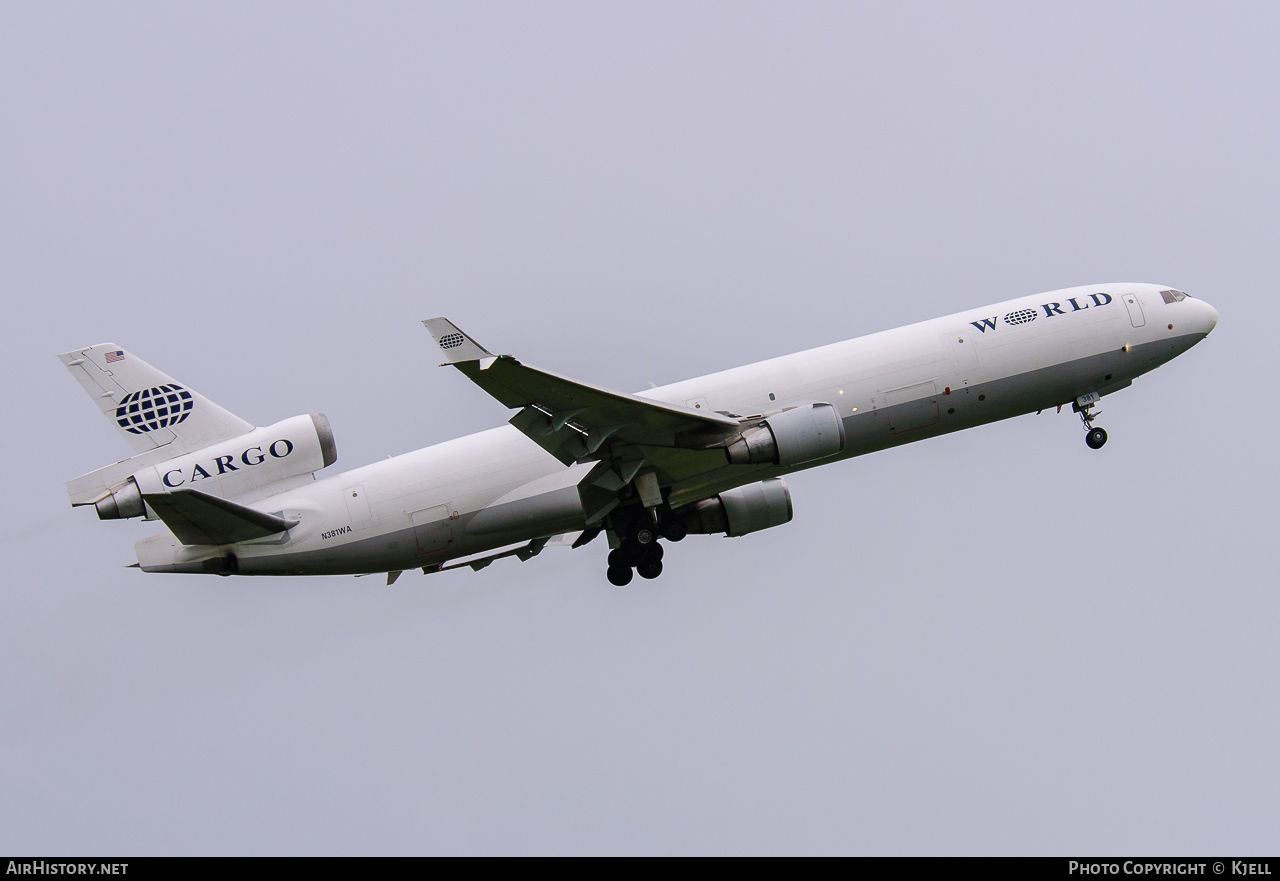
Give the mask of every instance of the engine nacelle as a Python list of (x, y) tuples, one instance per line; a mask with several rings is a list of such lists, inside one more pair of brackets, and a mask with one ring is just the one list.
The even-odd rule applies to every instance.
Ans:
[(100, 520), (125, 519), (143, 516), (145, 512), (145, 505), (140, 492), (135, 482), (130, 478), (128, 482), (94, 504)]
[(759, 426), (748, 429), (725, 449), (730, 464), (757, 464), (794, 465), (836, 455), (845, 448), (845, 434), (843, 424), (835, 407), (828, 403), (815, 403), (790, 409), (771, 416)]
[(712, 498), (702, 500), (676, 512), (684, 519), (690, 533), (710, 534), (721, 533), (734, 537), (785, 524), (793, 518), (793, 509), (789, 490), (784, 478), (773, 478), (723, 492)]
[(100, 519), (123, 519), (146, 515), (143, 494), (163, 494), (174, 490), (189, 488), (227, 499), (256, 500), (290, 489), (311, 479), (314, 472), (337, 461), (336, 445), (330, 424), (322, 413), (295, 417), (139, 470), (95, 504)]

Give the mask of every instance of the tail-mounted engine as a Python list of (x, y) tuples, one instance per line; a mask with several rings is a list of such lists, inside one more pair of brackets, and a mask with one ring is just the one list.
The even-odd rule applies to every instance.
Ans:
[(337, 461), (336, 445), (330, 424), (322, 413), (294, 417), (225, 441), (139, 469), (94, 503), (100, 519), (124, 519), (147, 515), (143, 495), (162, 494), (181, 489), (193, 489), (228, 500), (254, 501), (288, 490), (314, 479), (314, 472)]
[(844, 450), (845, 438), (843, 424), (835, 407), (828, 403), (814, 403), (783, 411), (769, 417), (758, 425), (742, 432), (741, 436), (725, 448), (729, 463), (740, 465), (756, 464), (795, 465), (835, 455)]

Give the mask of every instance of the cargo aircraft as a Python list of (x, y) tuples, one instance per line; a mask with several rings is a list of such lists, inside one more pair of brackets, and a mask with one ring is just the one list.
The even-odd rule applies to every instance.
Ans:
[(341, 473), (318, 474), (337, 460), (334, 432), (323, 414), (300, 415), (263, 428), (252, 425), (112, 343), (63, 353), (61, 360), (133, 450), (133, 456), (68, 482), (72, 506), (94, 506), (100, 518), (160, 520), (169, 531), (136, 542), (137, 565), (145, 572), (286, 575), (387, 573), (387, 584), (411, 568), (430, 574), (464, 566), (478, 570), (505, 556), (526, 560), (550, 546), (582, 547), (603, 533), (608, 545), (607, 578), (615, 586), (662, 573), (663, 541), (678, 542), (691, 533), (741, 536), (790, 522), (793, 502), (784, 475), (998, 420), (1067, 405), (1080, 416), (1088, 448), (1101, 449), (1108, 434), (1094, 424), (1099, 400), (1186, 351), (1208, 335), (1219, 318), (1213, 306), (1166, 285), (1117, 283), (1067, 289), (1017, 299), (630, 394), (584, 383), (491, 352), (444, 317), (424, 321), (448, 364), (515, 413), (509, 424)]

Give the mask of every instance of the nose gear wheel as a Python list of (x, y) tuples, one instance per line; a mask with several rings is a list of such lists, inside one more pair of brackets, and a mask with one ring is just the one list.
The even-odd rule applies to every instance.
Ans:
[(1092, 423), (1102, 412), (1095, 410), (1096, 402), (1090, 402), (1082, 405), (1078, 402), (1073, 405), (1073, 409), (1079, 414), (1086, 434), (1086, 443), (1089, 448), (1098, 450), (1105, 444), (1108, 436), (1106, 431), (1100, 427), (1095, 428)]

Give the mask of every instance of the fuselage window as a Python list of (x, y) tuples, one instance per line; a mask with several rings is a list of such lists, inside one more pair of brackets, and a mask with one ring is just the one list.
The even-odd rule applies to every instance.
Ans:
[(1175, 290), (1162, 290), (1160, 293), (1165, 303), (1170, 304), (1183, 300), (1188, 296), (1183, 292)]

